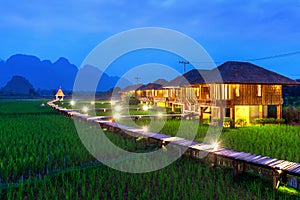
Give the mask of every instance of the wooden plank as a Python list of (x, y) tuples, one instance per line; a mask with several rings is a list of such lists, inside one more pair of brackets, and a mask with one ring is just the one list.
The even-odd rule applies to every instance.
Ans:
[(235, 158), (237, 159), (241, 159), (248, 156), (253, 155), (251, 153), (241, 152), (243, 153)]
[[(300, 173), (300, 166), (292, 170), (293, 174), (294, 173)], [(299, 174), (299, 175), (300, 175), (300, 174)]]
[(183, 138), (175, 137), (170, 137), (163, 140), (167, 142), (172, 142), (177, 140), (181, 140)]
[(269, 158), (264, 156), (258, 155), (258, 156), (254, 158), (251, 162), (257, 164), (264, 165), (266, 164), (261, 163), (261, 161), (267, 158)]
[(240, 155), (244, 153), (242, 152), (233, 152), (229, 154), (228, 153), (227, 157), (234, 158), (234, 159)]
[(264, 165), (268, 165), (266, 164), (273, 160), (275, 159), (269, 157), (265, 157), (263, 158), (259, 160), (258, 159), (258, 164)]
[(217, 154), (223, 156), (227, 157), (229, 155), (233, 152), (232, 150), (224, 149), (224, 150), (217, 152)]
[(299, 163), (295, 163), (294, 165), (287, 168), (286, 170), (289, 171), (293, 171), (293, 170), (298, 168), (299, 166), (300, 168), (300, 164)]
[(252, 162), (250, 161), (258, 155), (252, 154), (250, 155), (239, 159), (247, 162)]
[[(244, 170), (247, 169), (247, 163), (255, 165), (259, 165), (262, 167), (269, 168), (280, 169), (287, 173), (298, 174), (300, 177), (300, 164), (284, 160), (280, 160), (272, 158), (265, 156), (257, 155), (245, 152), (240, 152), (223, 148), (218, 148), (214, 150), (212, 145), (196, 142), (192, 140), (187, 139), (178, 137), (174, 137), (167, 135), (159, 133), (154, 132), (146, 131), (140, 128), (132, 127), (105, 120), (113, 117), (109, 116), (91, 116), (74, 111), (69, 109), (63, 108), (52, 103), (48, 103), (48, 105), (63, 113), (66, 113), (74, 117), (85, 119), (88, 121), (92, 121), (115, 129), (120, 129), (126, 132), (133, 134), (134, 136), (145, 137), (154, 139), (184, 147), (188, 147), (190, 149), (198, 151), (205, 151), (213, 153), (215, 159), (216, 161), (216, 156), (220, 156), (228, 158), (232, 160), (235, 173), (233, 174), (237, 174), (238, 159), (242, 161), (244, 165)], [(156, 115), (135, 115), (133, 116), (123, 116), (126, 117), (159, 117)], [(174, 114), (168, 115), (164, 115), (165, 116), (184, 116), (182, 115)]]
[(278, 168), (283, 170), (288, 167), (292, 165), (293, 165), (293, 163), (288, 161), (286, 161), (280, 164), (275, 166), (275, 168)]
[(268, 165), (277, 161), (279, 160), (274, 158), (270, 160), (266, 162), (265, 161), (265, 165)]
[(269, 164), (267, 165), (273, 167), (279, 164), (284, 162), (284, 160), (277, 160), (277, 161)]
[(264, 156), (258, 155), (256, 155), (256, 156), (252, 158), (250, 162), (252, 163), (256, 163), (257, 161), (258, 160)]

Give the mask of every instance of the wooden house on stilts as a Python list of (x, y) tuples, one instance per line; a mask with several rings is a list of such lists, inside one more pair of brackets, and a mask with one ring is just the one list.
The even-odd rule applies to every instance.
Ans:
[[(180, 94), (180, 98), (174, 98), (170, 95), (167, 97), (171, 105), (173, 104), (182, 106), (182, 111), (186, 113), (197, 113), (201, 119), (205, 118), (216, 119), (230, 118), (234, 121), (241, 119), (249, 123), (256, 118), (265, 118), (267, 117), (282, 118), (282, 85), (295, 85), (299, 84), (298, 82), (263, 68), (247, 62), (234, 62), (230, 61), (223, 64), (216, 68), (209, 71), (197, 70), (193, 70), (185, 74), (180, 78), (176, 78), (169, 82), (165, 87), (171, 91), (176, 89), (175, 83), (170, 87), (175, 80), (182, 79), (177, 88), (181, 89), (176, 93)], [(270, 112), (272, 107), (273, 113)]]
[(165, 106), (171, 106), (174, 111), (176, 106), (181, 108), (182, 113), (190, 113), (199, 116), (200, 120), (205, 119), (220, 119), (229, 118), (233, 121), (242, 120), (250, 124), (256, 118), (265, 118), (269, 117), (276, 118), (282, 118), (282, 86), (299, 85), (300, 83), (296, 81), (248, 62), (243, 62), (229, 61), (211, 70), (192, 70), (182, 75), (177, 77), (165, 84), (161, 87), (153, 83), (140, 87), (135, 91), (135, 95), (143, 101), (154, 103), (156, 94), (164, 94), (159, 96), (160, 102), (164, 102)]

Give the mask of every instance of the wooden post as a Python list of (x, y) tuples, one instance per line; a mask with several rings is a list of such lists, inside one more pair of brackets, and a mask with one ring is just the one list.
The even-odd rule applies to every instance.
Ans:
[(243, 162), (243, 173), (246, 173), (248, 168), (247, 162)]
[(276, 173), (274, 170), (272, 176), (273, 174), (273, 188), (276, 189), (277, 189), (277, 180)]
[(234, 128), (235, 126), (235, 110), (234, 106), (232, 107), (230, 107), (230, 116), (231, 120), (232, 120), (230, 124), (230, 128)]
[(279, 181), (277, 177), (277, 173), (276, 170), (273, 170), (273, 188), (276, 190), (278, 187), (280, 182)]
[(232, 161), (233, 171), (234, 178), (237, 178), (238, 176), (238, 161), (234, 160)]
[(201, 124), (203, 121), (203, 109), (204, 111), (203, 107), (200, 107), (199, 120)]
[(217, 156), (218, 155), (214, 154), (214, 167), (218, 166), (217, 165), (217, 160), (218, 162)]
[(134, 149), (136, 152), (137, 148), (137, 142), (136, 141), (137, 137), (136, 139), (133, 135), (132, 138), (133, 142), (134, 140)]
[(219, 115), (218, 126), (223, 127), (224, 113), (224, 107), (220, 106), (222, 107), (219, 107)]
[(277, 110), (276, 108), (277, 112), (277, 119), (283, 118), (282, 117), (282, 105), (280, 104), (281, 105), (277, 105)]
[(166, 142), (163, 140), (161, 143), (161, 148), (164, 150), (166, 150)]
[(259, 107), (259, 118), (264, 118), (264, 107), (265, 106), (261, 105)]
[(211, 112), (210, 119), (210, 123), (213, 124), (213, 119), (214, 111), (214, 107), (210, 107)]
[(175, 105), (176, 104), (172, 103), (172, 112), (175, 112)]
[(150, 146), (150, 138), (148, 137), (146, 137), (146, 146)]

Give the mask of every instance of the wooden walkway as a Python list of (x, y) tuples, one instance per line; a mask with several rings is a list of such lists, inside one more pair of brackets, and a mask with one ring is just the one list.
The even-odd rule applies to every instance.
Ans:
[[(243, 164), (243, 172), (247, 169), (248, 164), (268, 169), (273, 171), (273, 178), (274, 188), (278, 188), (280, 181), (286, 179), (287, 174), (294, 176), (300, 177), (300, 164), (284, 160), (280, 160), (273, 158), (268, 157), (244, 152), (238, 152), (236, 151), (218, 147), (216, 148), (212, 145), (210, 145), (182, 138), (169, 136), (164, 134), (146, 131), (140, 128), (132, 127), (127, 126), (110, 121), (108, 121), (106, 116), (102, 116), (92, 117), (86, 114), (82, 114), (78, 112), (76, 112), (60, 107), (56, 105), (52, 102), (48, 102), (48, 105), (63, 113), (73, 117), (88, 121), (88, 122), (101, 124), (99, 125), (102, 127), (110, 128), (116, 131), (130, 132), (132, 136), (137, 137), (142, 137), (156, 140), (161, 142), (162, 146), (166, 145), (170, 143), (179, 147), (188, 148), (186, 149), (194, 155), (198, 153), (207, 153), (213, 156), (216, 164), (218, 158), (225, 158), (231, 160), (233, 168), (234, 176), (238, 175), (239, 164)], [(300, 186), (299, 179), (298, 180), (298, 187)]]

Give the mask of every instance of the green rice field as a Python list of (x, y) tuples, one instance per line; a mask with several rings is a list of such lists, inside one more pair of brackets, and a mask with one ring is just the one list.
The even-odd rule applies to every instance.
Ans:
[[(47, 106), (41, 107), (41, 101), (0, 100), (0, 129), (1, 141), (0, 152), (1, 156), (0, 163), (0, 199), (295, 199), (299, 198), (297, 191), (289, 190), (273, 190), (272, 180), (249, 173), (239, 176), (238, 180), (233, 179), (231, 168), (221, 166), (211, 167), (206, 160), (198, 160), (184, 156), (167, 167), (154, 172), (135, 174), (121, 172), (110, 168), (97, 161), (84, 147), (77, 133), (72, 119), (61, 114)], [(233, 129), (224, 129), (218, 143), (224, 147), (293, 161), (300, 162), (299, 141), (300, 134), (299, 127), (282, 125), (280, 126), (248, 127)], [(144, 152), (156, 150), (155, 146), (148, 146), (144, 140), (134, 141), (106, 131), (105, 133), (109, 139), (122, 148), (129, 151)], [(179, 121), (173, 120), (167, 120), (160, 131), (171, 135), (178, 130)], [(201, 141), (205, 135), (208, 125), (199, 125), (197, 121), (183, 121), (190, 127), (198, 126), (196, 140)], [(151, 121), (150, 129), (161, 126), (161, 121)], [(150, 121), (139, 119), (137, 125), (142, 126), (147, 125)], [(107, 103), (96, 103), (96, 107), (103, 105), (110, 107)], [(92, 125), (84, 124), (87, 129), (93, 129)]]

